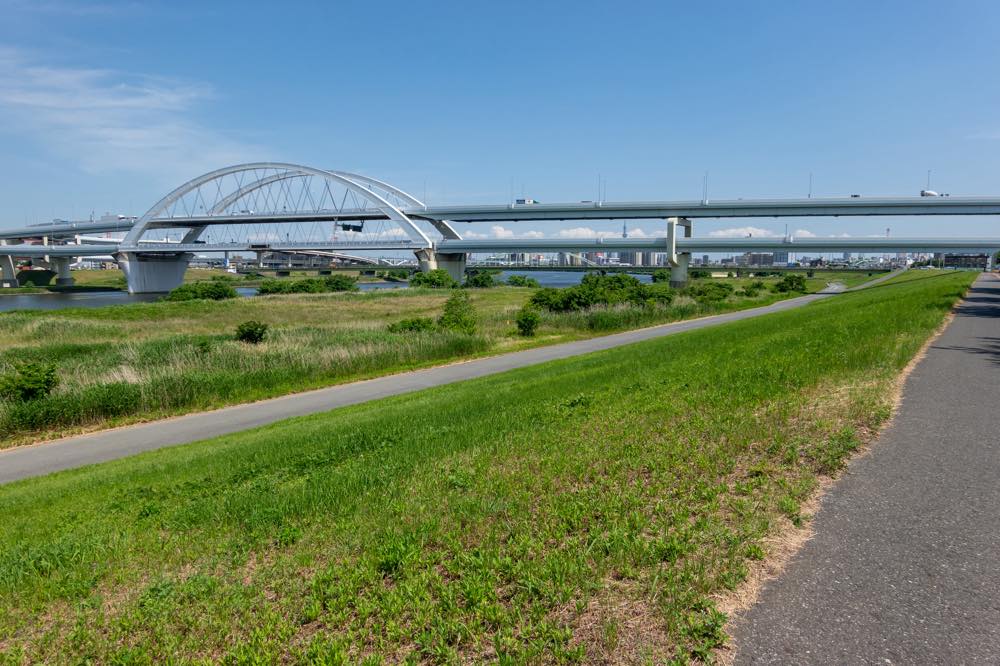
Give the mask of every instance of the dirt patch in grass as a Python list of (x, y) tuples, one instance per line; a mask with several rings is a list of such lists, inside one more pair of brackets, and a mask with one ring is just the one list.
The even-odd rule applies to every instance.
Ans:
[(664, 625), (662, 614), (646, 599), (620, 582), (612, 580), (606, 583), (600, 595), (591, 598), (580, 612), (575, 605), (562, 610), (560, 619), (573, 628), (572, 646), (584, 646), (586, 652), (583, 661), (589, 664), (633, 664), (666, 663), (674, 656), (671, 648), (673, 641)]

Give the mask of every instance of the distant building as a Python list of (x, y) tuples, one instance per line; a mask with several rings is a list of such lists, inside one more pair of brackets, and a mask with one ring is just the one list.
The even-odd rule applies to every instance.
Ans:
[(985, 254), (945, 254), (943, 258), (945, 267), (958, 268), (963, 268), (984, 270), (988, 267), (989, 255)]
[(773, 265), (784, 265), (788, 263), (789, 257), (789, 253), (785, 251), (773, 252)]
[[(773, 253), (761, 253), (747, 252), (736, 257), (736, 262), (738, 266), (768, 266), (773, 265), (775, 260)], [(787, 253), (785, 253), (785, 259), (787, 262)]]

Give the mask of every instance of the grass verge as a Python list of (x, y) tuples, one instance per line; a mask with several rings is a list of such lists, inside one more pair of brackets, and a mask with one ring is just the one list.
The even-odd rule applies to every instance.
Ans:
[(0, 650), (8, 661), (145, 663), (217, 660), (232, 663), (322, 663), (424, 661), (570, 662), (609, 659), (657, 663), (705, 658), (723, 641), (725, 616), (715, 607), (713, 594), (740, 586), (752, 561), (766, 557), (765, 538), (781, 520), (801, 521), (800, 502), (810, 496), (820, 475), (833, 473), (859, 444), (861, 430), (877, 428), (890, 414), (892, 382), (976, 275), (948, 274), (825, 299), (803, 308), (276, 424), (261, 429), (1, 487), (0, 499)]

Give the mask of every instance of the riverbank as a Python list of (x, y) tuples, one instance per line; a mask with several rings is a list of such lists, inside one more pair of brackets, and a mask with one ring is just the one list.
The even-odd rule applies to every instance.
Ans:
[[(479, 321), (474, 336), (442, 331), (389, 332), (388, 324), (417, 317), (437, 318), (449, 294), (448, 290), (408, 289), (360, 293), (270, 296), (221, 301), (159, 302), (53, 312), (7, 312), (0, 317), (0, 372), (10, 373), (19, 362), (55, 363), (59, 384), (50, 396), (23, 403), (0, 401), (0, 448), (81, 432), (255, 400), (462, 359), (586, 338), (606, 333), (763, 305), (795, 294), (745, 289), (751, 280), (732, 280), (729, 295), (678, 296), (668, 306), (600, 308), (594, 312), (543, 313), (535, 337), (519, 336), (513, 318), (535, 290), (507, 287), (468, 290)], [(235, 327), (250, 319), (271, 327), (266, 342), (249, 346), (233, 339)]]

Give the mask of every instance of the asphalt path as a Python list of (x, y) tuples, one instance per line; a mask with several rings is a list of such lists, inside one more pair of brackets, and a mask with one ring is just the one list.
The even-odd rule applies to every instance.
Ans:
[(779, 301), (767, 306), (566, 343), (391, 375), (250, 403), (156, 421), (0, 451), (0, 484), (63, 470), (120, 458), (151, 450), (210, 438), (253, 428), (291, 417), (305, 415), (474, 378), (684, 332), (762, 316), (795, 308), (843, 291), (842, 285), (832, 285), (823, 292)]
[(736, 622), (733, 633), (737, 664), (1000, 664), (1000, 343), (1000, 278), (983, 274), (958, 309), (954, 319), (905, 381), (902, 404), (892, 423), (866, 455), (856, 460), (823, 500), (813, 525), (815, 533), (778, 578), (765, 586), (758, 603)]

